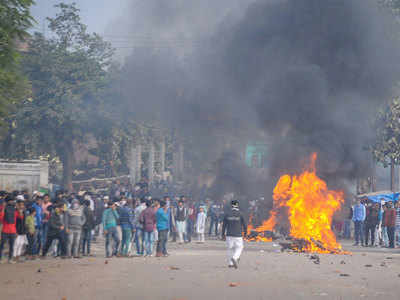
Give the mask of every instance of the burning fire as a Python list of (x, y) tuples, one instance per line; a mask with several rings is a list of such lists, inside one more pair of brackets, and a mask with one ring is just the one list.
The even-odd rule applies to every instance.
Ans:
[[(259, 227), (254, 229), (250, 226), (251, 230), (258, 232), (272, 231), (276, 225), (277, 213), (280, 207), (287, 207), (290, 224), (290, 236), (295, 239), (300, 239), (306, 241), (305, 246), (296, 250), (300, 251), (326, 253), (337, 253), (341, 252), (341, 245), (336, 241), (336, 237), (331, 229), (331, 225), (333, 214), (340, 209), (341, 205), (344, 201), (343, 192), (328, 190), (327, 185), (323, 180), (316, 175), (315, 163), (318, 155), (314, 152), (311, 157), (311, 163), (307, 170), (298, 176), (285, 175), (281, 176), (274, 190), (273, 195), (274, 203), (270, 218)], [(266, 241), (271, 240), (261, 237), (255, 240)]]

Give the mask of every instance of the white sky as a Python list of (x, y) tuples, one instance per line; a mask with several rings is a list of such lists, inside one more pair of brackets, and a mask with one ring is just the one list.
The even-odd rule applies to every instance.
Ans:
[(88, 31), (103, 34), (108, 26), (114, 21), (120, 17), (130, 0), (36, 0), (36, 4), (32, 7), (31, 11), (37, 22), (34, 29), (36, 31), (43, 31), (43, 23), (46, 17), (54, 17), (57, 10), (53, 6), (61, 2), (68, 3), (75, 2), (81, 10), (81, 16), (84, 24), (88, 25)]

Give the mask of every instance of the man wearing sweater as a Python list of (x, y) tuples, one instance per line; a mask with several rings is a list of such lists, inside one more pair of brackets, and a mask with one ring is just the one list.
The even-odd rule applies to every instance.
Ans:
[(5, 198), (6, 205), (2, 207), (2, 209), (0, 212), (0, 221), (3, 225), (1, 234), (0, 251), (0, 263), (2, 263), (2, 254), (5, 242), (8, 242), (9, 246), (9, 250), (8, 261), (10, 263), (16, 263), (12, 259), (14, 249), (14, 245), (17, 234), (16, 226), (18, 218), (23, 218), (23, 214), (22, 217), (17, 210), (15, 206), (15, 202), (13, 197), (7, 196), (6, 200)]
[(389, 240), (389, 248), (394, 248), (395, 237), (396, 217), (396, 211), (394, 207), (392, 202), (388, 202), (388, 208), (386, 211), (384, 220), (384, 224), (386, 227)]
[(137, 255), (141, 257), (144, 253), (144, 236), (143, 225), (140, 221), (140, 217), (142, 212), (146, 209), (146, 199), (142, 198), (139, 205), (135, 208), (134, 213), (134, 227), (136, 231), (135, 240)]
[(134, 231), (133, 222), (133, 216), (132, 201), (131, 199), (127, 199), (125, 204), (118, 209), (118, 212), (120, 217), (119, 219), (122, 232), (121, 254), (123, 256), (128, 256), (128, 251), (129, 251), (132, 234), (133, 229)]
[(153, 249), (154, 235), (154, 231), (156, 227), (156, 218), (154, 209), (151, 205), (151, 201), (147, 199), (146, 204), (146, 209), (142, 212), (140, 217), (140, 221), (143, 225), (144, 234), (144, 238), (145, 252), (146, 252), (145, 256), (152, 256)]
[(79, 251), (79, 243), (81, 238), (82, 226), (85, 224), (86, 218), (84, 214), (83, 209), (77, 199), (72, 200), (70, 209), (67, 212), (67, 216), (68, 224), (67, 222), (68, 244), (67, 253), (68, 257), (80, 258)]
[(231, 211), (226, 210), (223, 221), (222, 234), (223, 239), (226, 239), (227, 244), (228, 248), (228, 266), (237, 269), (240, 258), (243, 248), (243, 235), (246, 236), (247, 234), (247, 226), (245, 222), (244, 218), (239, 209), (239, 202), (235, 200), (231, 200)]
[(360, 239), (361, 241), (361, 245), (365, 244), (364, 243), (364, 233), (363, 235), (364, 229), (364, 223), (366, 216), (366, 210), (365, 206), (361, 203), (361, 200), (357, 198), (356, 203), (353, 208), (353, 215), (352, 219), (354, 223), (355, 229), (355, 242), (354, 246), (358, 246), (359, 244)]
[(57, 203), (54, 210), (50, 215), (48, 233), (46, 243), (43, 248), (42, 256), (43, 260), (45, 258), (49, 249), (52, 244), (53, 240), (57, 239), (61, 248), (61, 258), (66, 258), (66, 245), (65, 234), (62, 232), (65, 230), (64, 209), (64, 203)]
[[(103, 226), (103, 230), (106, 238), (105, 249), (106, 253), (106, 257), (116, 256), (119, 248), (120, 240), (118, 236), (117, 229), (117, 224), (119, 217), (118, 213), (116, 210), (116, 203), (112, 202), (108, 208), (104, 211), (102, 220)], [(114, 239), (114, 244), (112, 254), (111, 256), (109, 250), (110, 238)]]
[(160, 201), (160, 207), (157, 211), (156, 216), (157, 227), (158, 233), (157, 251), (156, 256), (159, 257), (164, 256), (164, 257), (168, 256), (167, 249), (166, 251), (166, 246), (168, 238), (169, 224), (169, 218), (168, 209), (165, 201)]

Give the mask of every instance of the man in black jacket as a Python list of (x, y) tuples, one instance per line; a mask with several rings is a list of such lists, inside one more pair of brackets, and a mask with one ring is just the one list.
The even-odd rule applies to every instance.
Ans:
[(46, 243), (43, 249), (42, 256), (43, 260), (45, 258), (50, 247), (54, 239), (57, 239), (61, 248), (61, 252), (62, 258), (66, 258), (66, 246), (65, 235), (62, 233), (65, 229), (65, 224), (62, 218), (64, 203), (58, 203), (55, 208), (50, 217), (49, 222), (49, 228)]
[(243, 235), (247, 236), (247, 226), (242, 214), (239, 210), (239, 203), (235, 200), (231, 200), (231, 211), (225, 212), (223, 222), (222, 233), (223, 239), (226, 239), (228, 248), (228, 259), (229, 267), (234, 267), (236, 270), (238, 267), (238, 262), (243, 249)]
[(92, 230), (94, 229), (95, 225), (95, 220), (94, 213), (90, 208), (90, 201), (88, 200), (84, 200), (84, 206), (83, 211), (85, 218), (85, 222), (82, 228), (81, 243), (81, 249), (83, 256), (91, 256), (91, 248)]

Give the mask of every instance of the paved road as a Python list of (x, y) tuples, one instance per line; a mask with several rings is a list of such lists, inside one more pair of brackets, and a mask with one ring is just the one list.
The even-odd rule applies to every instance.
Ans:
[(170, 245), (171, 256), (167, 258), (121, 258), (105, 259), (102, 243), (95, 245), (96, 257), (77, 260), (61, 260), (51, 258), (47, 260), (11, 265), (0, 265), (0, 300), (13, 299), (69, 300), (78, 299), (133, 299), (148, 300), (165, 299), (169, 300), (198, 299), (206, 300), (223, 299), (235, 300), (272, 299), (400, 299), (400, 250), (358, 248), (352, 247), (345, 243), (345, 249), (352, 251), (354, 255), (319, 255), (321, 264), (315, 264), (308, 254), (279, 253), (279, 248), (270, 243), (255, 243), (247, 244), (238, 270), (226, 268), (225, 243), (218, 241), (209, 241), (204, 245)]

